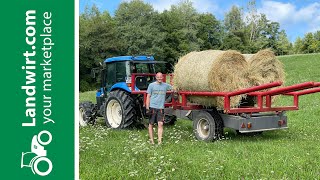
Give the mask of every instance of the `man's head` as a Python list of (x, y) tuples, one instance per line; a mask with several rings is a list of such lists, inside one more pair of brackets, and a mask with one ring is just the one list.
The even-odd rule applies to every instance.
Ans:
[(157, 84), (158, 83), (162, 83), (163, 78), (163, 74), (160, 72), (159, 71), (156, 75)]

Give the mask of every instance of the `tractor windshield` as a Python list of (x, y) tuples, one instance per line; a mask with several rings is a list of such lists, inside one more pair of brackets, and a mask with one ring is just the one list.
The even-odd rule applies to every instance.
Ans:
[(131, 72), (134, 73), (155, 73), (154, 69), (154, 65), (153, 64), (139, 63), (133, 63), (131, 67)]

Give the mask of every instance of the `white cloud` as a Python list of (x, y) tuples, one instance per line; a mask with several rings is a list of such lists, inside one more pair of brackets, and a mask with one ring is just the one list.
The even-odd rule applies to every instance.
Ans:
[(320, 3), (317, 2), (303, 6), (299, 7), (292, 3), (286, 3), (274, 1), (264, 0), (266, 1), (262, 1), (262, 7), (258, 9), (258, 12), (266, 14), (267, 18), (273, 21), (279, 22), (282, 28), (283, 28), (287, 30), (292, 31), (295, 29), (288, 29), (290, 28), (294, 28), (295, 27), (300, 29), (304, 29), (304, 33), (312, 31), (320, 30)]
[(295, 6), (289, 3), (284, 3), (273, 1), (262, 1), (262, 7), (258, 9), (258, 12), (262, 13), (267, 15), (267, 18), (273, 21), (282, 22), (290, 21), (292, 16), (295, 12)]
[(313, 19), (311, 24), (310, 27), (311, 25), (311, 30), (309, 31), (313, 32), (320, 31), (320, 15), (317, 16), (317, 17)]

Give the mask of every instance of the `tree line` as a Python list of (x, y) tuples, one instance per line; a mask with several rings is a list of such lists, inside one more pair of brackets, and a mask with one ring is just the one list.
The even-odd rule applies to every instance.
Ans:
[(168, 62), (161, 68), (162, 72), (172, 72), (174, 65), (180, 57), (192, 51), (198, 51), (210, 49), (228, 50), (229, 49), (237, 50), (244, 54), (255, 53), (261, 49), (270, 48), (278, 55), (283, 55), (299, 53), (313, 53), (320, 52), (320, 31), (313, 33), (308, 33), (302, 38), (297, 38), (293, 44), (289, 41), (285, 31), (280, 29), (280, 24), (267, 19), (266, 15), (257, 12), (256, 5), (254, 0), (249, 2), (246, 8), (247, 13), (244, 17), (244, 8), (234, 6), (226, 13), (223, 21), (219, 21), (212, 13), (201, 13), (197, 12), (192, 3), (188, 0), (182, 1), (176, 5), (172, 5), (170, 9), (162, 12), (155, 11), (151, 5), (143, 2), (142, 0), (134, 0), (129, 2), (124, 1), (119, 6), (112, 17), (108, 11), (100, 12), (96, 6), (86, 7), (83, 13), (81, 13), (79, 19), (80, 23), (79, 32), (79, 45), (80, 61), (79, 65), (80, 81), (80, 90), (85, 91), (89, 90), (96, 86), (97, 82), (90, 77), (91, 69), (97, 67), (99, 63), (109, 57), (125, 55), (152, 55), (157, 59)]

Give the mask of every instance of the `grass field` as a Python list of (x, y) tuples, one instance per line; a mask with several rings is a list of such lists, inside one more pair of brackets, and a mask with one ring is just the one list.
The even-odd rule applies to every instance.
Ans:
[[(175, 126), (165, 127), (164, 136), (164, 143), (160, 146), (153, 146), (148, 143), (148, 133), (146, 129), (140, 130), (116, 130), (108, 129), (104, 124), (103, 119), (99, 119), (98, 125), (80, 128), (80, 179), (96, 179), (309, 179), (320, 179), (320, 93), (306, 96), (300, 98), (300, 111), (287, 112), (289, 129), (287, 130), (265, 132), (261, 135), (252, 137), (236, 135), (232, 130), (225, 130), (225, 138), (211, 143), (207, 143), (195, 140), (192, 127), (192, 120), (178, 120)], [(285, 64), (286, 78), (286, 85), (308, 81), (320, 81), (320, 54), (315, 55), (287, 56), (278, 58)], [(90, 100), (94, 101), (94, 92), (80, 93), (80, 101)], [(280, 98), (277, 103), (282, 104), (290, 103), (289, 99)]]

